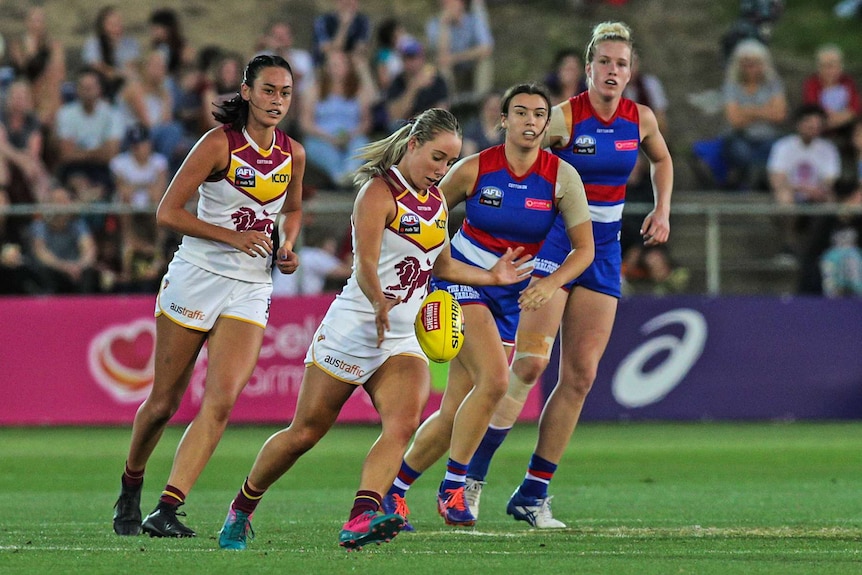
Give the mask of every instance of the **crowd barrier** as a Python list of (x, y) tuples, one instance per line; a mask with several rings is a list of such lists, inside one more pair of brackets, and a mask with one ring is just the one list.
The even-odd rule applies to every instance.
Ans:
[[(638, 297), (622, 299), (611, 341), (584, 411), (584, 420), (700, 419), (849, 419), (862, 415), (862, 306), (858, 300), (830, 300), (818, 298), (709, 297), (694, 296), (660, 298)], [(0, 298), (0, 426), (58, 425), (129, 425), (151, 386), (155, 329), (153, 296)], [(274, 299), (259, 364), (235, 407), (231, 421), (249, 423), (285, 423), (292, 417), (303, 372), (303, 359), (312, 336), (333, 296)], [(207, 362), (204, 349), (174, 423), (190, 422), (200, 404)], [(342, 411), (339, 422), (375, 422), (379, 420), (365, 393), (358, 388)], [(544, 381), (530, 396), (523, 420), (537, 419), (543, 398), (556, 379), (556, 354)], [(435, 384), (425, 415), (438, 408), (447, 367), (434, 365), (432, 370)]]

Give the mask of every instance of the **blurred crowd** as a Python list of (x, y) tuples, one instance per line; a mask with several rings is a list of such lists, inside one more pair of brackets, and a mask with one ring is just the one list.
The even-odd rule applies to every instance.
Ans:
[[(4, 37), (6, 48), (0, 68), (0, 205), (52, 205), (44, 214), (0, 215), (0, 294), (154, 292), (180, 238), (155, 226), (153, 213), (170, 180), (194, 142), (215, 124), (212, 106), (238, 92), (245, 62), (259, 52), (278, 54), (291, 63), (295, 81), (292, 106), (281, 127), (304, 145), (308, 153), (306, 196), (316, 188), (350, 193), (355, 150), (430, 106), (450, 108), (463, 120), (464, 156), (502, 142), (499, 120), (500, 95), (494, 72), (493, 10), (482, 0), (439, 0), (436, 12), (417, 30), (395, 16), (372, 20), (358, 0), (334, 0), (310, 22), (274, 20), (257, 40), (254, 53), (240, 54), (220, 44), (194, 46), (187, 40), (179, 12), (164, 7), (150, 12), (144, 37), (128, 34), (122, 5), (106, 6), (97, 12), (89, 35), (79, 50), (68, 50), (47, 25), (46, 8), (34, 5), (27, 9), (24, 29)], [(773, 0), (742, 0), (739, 20), (721, 42), (727, 62), (724, 95), (725, 129), (715, 136), (710, 171), (717, 187), (736, 192), (771, 192), (777, 203), (862, 202), (862, 104), (855, 80), (845, 70), (841, 47), (826, 43), (813, 54), (811, 75), (792, 100), (770, 56), (770, 31), (779, 24), (784, 3)], [(801, 292), (848, 293), (857, 288), (835, 289), (834, 269), (853, 270), (832, 251), (828, 265), (820, 259), (832, 246), (851, 259), (860, 238), (858, 218), (837, 218), (830, 224), (785, 218), (775, 224), (782, 241), (782, 254), (803, 267)], [(626, 274), (632, 292), (670, 293), (686, 291), (688, 271), (677, 269), (667, 249), (643, 254), (637, 240), (637, 217), (625, 224)], [(309, 293), (338, 287), (350, 265), (343, 237), (320, 237), (309, 243), (305, 263), (316, 275), (284, 287), (282, 293)], [(528, 81), (544, 81), (558, 103), (586, 89), (582, 45), (565, 46)], [(666, 137), (668, 101), (662, 82), (636, 54), (627, 97), (651, 106)], [(653, 202), (647, 164), (633, 171), (628, 201)], [(310, 44), (298, 45), (292, 31), (298, 26), (312, 28)], [(805, 103), (799, 110), (788, 110), (790, 100)]]

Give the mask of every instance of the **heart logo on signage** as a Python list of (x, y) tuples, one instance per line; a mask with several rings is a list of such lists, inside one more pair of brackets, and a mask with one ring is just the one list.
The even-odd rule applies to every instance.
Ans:
[(155, 345), (155, 321), (151, 318), (136, 320), (130, 323), (113, 325), (96, 334), (90, 343), (88, 358), (90, 371), (98, 384), (117, 400), (124, 403), (138, 402), (146, 398), (153, 381)]

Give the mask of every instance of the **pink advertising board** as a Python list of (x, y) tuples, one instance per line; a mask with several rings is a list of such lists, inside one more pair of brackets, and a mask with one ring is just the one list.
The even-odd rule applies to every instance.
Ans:
[[(137, 408), (146, 397), (152, 381), (155, 328), (153, 296), (118, 296), (46, 298), (0, 298), (0, 426), (130, 424)], [(260, 423), (283, 423), (292, 419), (304, 369), (303, 362), (308, 345), (333, 296), (274, 299), (258, 366), (236, 405), (231, 418), (233, 422)], [(207, 360), (204, 348), (180, 409), (172, 421), (178, 423), (190, 422), (199, 407), (205, 380)], [(380, 421), (362, 389), (355, 392), (342, 411), (339, 422), (375, 422)], [(445, 367), (433, 366), (435, 389), (426, 408), (426, 416), (438, 408), (445, 379)], [(523, 414), (524, 419), (536, 419), (540, 409), (538, 388), (532, 396)]]

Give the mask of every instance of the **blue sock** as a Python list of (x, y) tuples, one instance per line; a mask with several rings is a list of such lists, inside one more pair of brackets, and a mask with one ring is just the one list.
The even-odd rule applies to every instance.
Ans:
[(407, 491), (421, 474), (422, 473), (413, 469), (404, 461), (402, 461), (401, 467), (394, 481), (387, 494), (391, 495), (396, 494), (402, 497), (404, 497)]
[(483, 481), (487, 475), (491, 460), (497, 450), (506, 438), (511, 428), (499, 428), (489, 427), (486, 432), (476, 452), (470, 462), (468, 469), (467, 476), (472, 479)]
[(455, 461), (449, 457), (447, 464), (447, 469), (445, 477), (440, 486), (440, 494), (446, 493), (445, 491), (459, 488), (464, 486), (466, 478), (467, 468), (467, 464), (463, 464)]
[(548, 486), (558, 466), (550, 461), (544, 459), (533, 453), (529, 465), (527, 472), (519, 490), (523, 496), (533, 498), (547, 498)]

